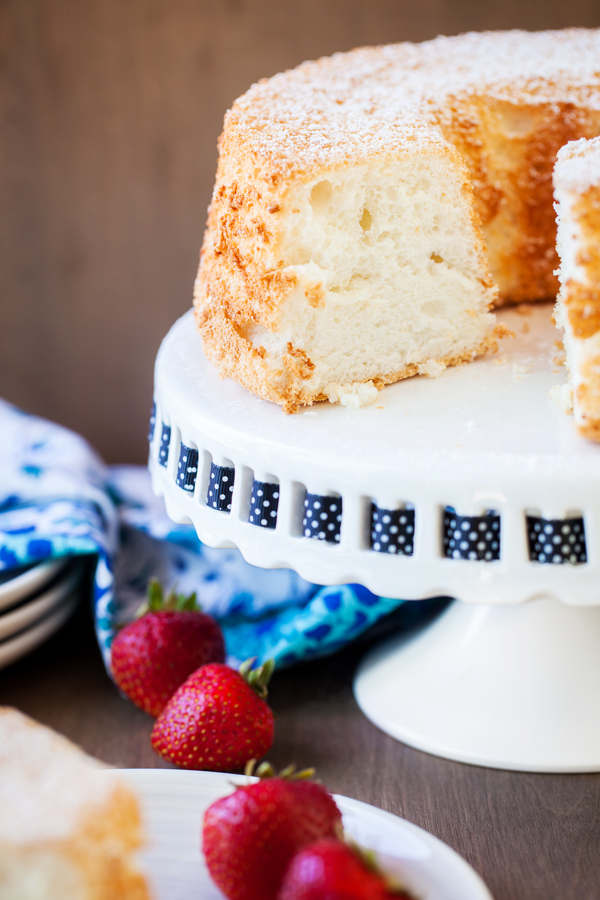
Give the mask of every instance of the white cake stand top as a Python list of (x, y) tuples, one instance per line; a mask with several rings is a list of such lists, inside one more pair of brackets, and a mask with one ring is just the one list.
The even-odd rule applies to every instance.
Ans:
[[(154, 490), (163, 496), (172, 519), (193, 522), (201, 540), (212, 546), (237, 546), (249, 562), (264, 567), (292, 567), (310, 581), (323, 584), (359, 582), (378, 595), (416, 599), (445, 593), (470, 602), (515, 603), (543, 596), (581, 605), (597, 603), (599, 578), (600, 446), (576, 437), (573, 420), (547, 398), (549, 388), (566, 380), (566, 370), (555, 362), (559, 334), (550, 321), (551, 307), (543, 304), (524, 316), (512, 309), (499, 315), (517, 337), (503, 341), (499, 353), (444, 372), (440, 378), (416, 377), (385, 388), (372, 406), (354, 410), (324, 403), (290, 416), (229, 380), (221, 380), (204, 356), (191, 311), (177, 321), (161, 345), (155, 369), (156, 424), (149, 454)], [(585, 531), (586, 563), (555, 565), (531, 560), (527, 514), (547, 520), (580, 518)], [(444, 541), (444, 509), (454, 507), (458, 516), (478, 517), (494, 509), (499, 538), (498, 559), (447, 559)], [(415, 522), (410, 555), (376, 552), (373, 543), (372, 503), (383, 512), (407, 507)], [(338, 499), (341, 527), (337, 543), (306, 537), (306, 494)], [(276, 528), (261, 527), (249, 521), (254, 481), (278, 484)], [(215, 466), (233, 469), (229, 509), (214, 509), (206, 500)], [(181, 461), (189, 450), (198, 452), (198, 463), (184, 485)]]

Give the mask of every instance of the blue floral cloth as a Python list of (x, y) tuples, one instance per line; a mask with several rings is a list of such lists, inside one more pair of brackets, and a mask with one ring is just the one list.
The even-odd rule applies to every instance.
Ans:
[(93, 600), (97, 638), (107, 667), (116, 626), (131, 619), (144, 598), (147, 582), (153, 576), (185, 593), (195, 590), (205, 611), (217, 618), (224, 631), (229, 661), (234, 665), (253, 655), (262, 661), (272, 657), (281, 665), (335, 652), (401, 605), (404, 601), (378, 597), (359, 585), (325, 587), (308, 583), (290, 569), (264, 570), (248, 564), (237, 550), (210, 548), (200, 542), (191, 526), (174, 524), (166, 515), (163, 502), (152, 494), (146, 468), (126, 466), (107, 467), (81, 437), (55, 424), (27, 414), (0, 400), (0, 571), (35, 563), (44, 559), (92, 553), (96, 559)]

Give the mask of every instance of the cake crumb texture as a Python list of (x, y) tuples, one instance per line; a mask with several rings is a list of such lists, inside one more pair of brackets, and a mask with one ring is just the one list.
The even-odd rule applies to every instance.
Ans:
[(562, 412), (568, 415), (573, 414), (573, 386), (569, 383), (551, 386), (547, 396), (560, 408)]
[(431, 378), (438, 378), (443, 373), (446, 368), (445, 362), (431, 359), (418, 365), (418, 373), (422, 375), (426, 375)]
[(147, 900), (149, 896), (144, 878), (134, 864), (133, 853), (142, 843), (140, 819), (136, 800), (130, 791), (103, 765), (85, 754), (70, 741), (13, 709), (0, 707), (0, 897), (4, 900)]
[(559, 271), (560, 287), (555, 310), (555, 323), (564, 330), (564, 346), (573, 396), (573, 410), (578, 431), (582, 436), (600, 441), (600, 138), (590, 140), (580, 140), (566, 145), (558, 154), (554, 172), (554, 180), (558, 229), (557, 245), (561, 261)]
[[(553, 206), (552, 170), (557, 152), (566, 143), (600, 135), (600, 30), (568, 29), (564, 31), (473, 33), (425, 42), (361, 48), (311, 62), (257, 83), (235, 102), (225, 118), (216, 180), (195, 288), (196, 317), (207, 355), (220, 372), (291, 412), (328, 396), (328, 385), (383, 384), (426, 371), (430, 360), (450, 365), (471, 360), (494, 339), (494, 305), (546, 299), (557, 294), (556, 222)], [(596, 327), (589, 298), (582, 296), (577, 314), (582, 329)]]
[(357, 409), (364, 406), (372, 404), (378, 396), (378, 390), (371, 380), (370, 382), (364, 383), (356, 382), (352, 384), (331, 384), (327, 386), (326, 391), (327, 399), (332, 403), (338, 403), (351, 409)]

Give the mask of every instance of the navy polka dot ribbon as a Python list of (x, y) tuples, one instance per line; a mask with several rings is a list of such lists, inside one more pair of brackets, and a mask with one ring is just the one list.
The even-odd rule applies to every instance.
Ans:
[(447, 558), (477, 561), (493, 561), (500, 559), (500, 516), (490, 510), (485, 516), (458, 516), (453, 507), (445, 507), (443, 521), (443, 544), (444, 554)]
[(280, 484), (264, 482), (253, 480), (249, 515), (248, 520), (251, 524), (262, 527), (274, 529), (276, 527)]
[(198, 470), (198, 461), (199, 457), (198, 450), (187, 446), (181, 443), (180, 450), (178, 468), (175, 480), (178, 486), (191, 495), (194, 491)]
[(526, 519), (530, 561), (547, 564), (579, 564), (587, 562), (587, 557), (584, 524), (583, 517), (550, 520), (539, 517), (527, 515)]
[(372, 502), (371, 507), (371, 549), (380, 552), (412, 556), (414, 549), (414, 539), (415, 513), (414, 509), (389, 509), (381, 508)]
[(157, 403), (153, 402), (150, 417), (149, 424), (148, 439), (149, 443), (152, 443), (154, 436), (156, 421), (156, 404)]
[(219, 466), (211, 462), (211, 467), (208, 487), (207, 492), (207, 505), (211, 508), (222, 511), (229, 512), (231, 509), (234, 483), (235, 471), (234, 467)]
[(170, 442), (171, 440), (171, 427), (163, 423), (162, 427), (159, 450), (158, 451), (158, 463), (166, 468), (168, 462)]
[(303, 536), (333, 543), (339, 542), (340, 538), (342, 515), (342, 497), (324, 496), (307, 492), (304, 501)]

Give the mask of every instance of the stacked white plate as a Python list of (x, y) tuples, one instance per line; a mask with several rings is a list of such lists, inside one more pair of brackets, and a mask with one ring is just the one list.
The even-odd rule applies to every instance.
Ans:
[(0, 669), (5, 668), (40, 645), (58, 630), (67, 620), (74, 610), (79, 599), (82, 568), (80, 560), (55, 560), (40, 563), (30, 567), (0, 573)]

